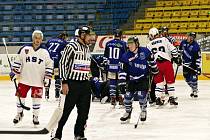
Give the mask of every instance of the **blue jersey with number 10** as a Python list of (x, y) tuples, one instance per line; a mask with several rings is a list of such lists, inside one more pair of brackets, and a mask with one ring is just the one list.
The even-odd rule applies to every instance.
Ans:
[(59, 61), (61, 57), (61, 54), (67, 44), (68, 43), (64, 40), (59, 38), (52, 38), (54, 39), (50, 39), (46, 44), (46, 46), (50, 54), (50, 55), (54, 62), (54, 67), (57, 68), (58, 68), (59, 64)]
[(123, 41), (118, 39), (114, 39), (106, 43), (105, 51), (103, 56), (107, 58), (109, 63), (107, 67), (107, 70), (110, 72), (119, 72), (120, 70), (120, 60), (122, 56), (126, 51), (126, 42)]

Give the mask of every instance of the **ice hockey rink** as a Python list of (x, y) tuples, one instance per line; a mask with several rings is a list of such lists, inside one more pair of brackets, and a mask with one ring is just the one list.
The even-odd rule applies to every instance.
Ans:
[[(134, 108), (130, 124), (121, 124), (119, 119), (124, 112), (124, 109), (111, 109), (109, 104), (101, 104), (98, 102), (92, 102), (90, 113), (85, 133), (88, 140), (210, 140), (210, 81), (199, 81), (199, 99), (192, 99), (189, 97), (190, 89), (184, 81), (176, 81), (176, 93), (178, 97), (179, 104), (177, 108), (171, 108), (169, 104), (163, 108), (159, 109), (155, 107), (148, 107), (148, 116), (147, 120), (144, 124), (140, 123), (137, 129), (134, 129), (134, 125), (137, 121), (140, 109), (137, 101), (134, 104)], [(24, 111), (25, 116), (22, 121), (18, 126), (14, 126), (12, 122), (13, 119), (16, 114), (16, 99), (14, 96), (15, 89), (13, 83), (10, 81), (0, 81), (0, 105), (1, 109), (0, 114), (0, 130), (35, 130), (42, 129), (48, 122), (57, 104), (54, 100), (53, 88), (51, 91), (51, 97), (48, 102), (43, 98), (40, 115), (40, 126), (37, 128), (33, 128), (32, 119), (32, 111)], [(50, 134), (45, 135), (0, 135), (0, 140), (50, 140)], [(63, 140), (74, 140), (73, 129), (76, 117), (76, 107), (71, 114), (68, 121), (63, 130)], [(28, 94), (26, 105), (31, 107), (31, 99)]]

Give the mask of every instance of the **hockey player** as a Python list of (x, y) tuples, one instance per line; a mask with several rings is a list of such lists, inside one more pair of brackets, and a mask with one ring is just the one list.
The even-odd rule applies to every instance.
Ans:
[[(106, 45), (104, 53), (105, 60), (107, 64), (106, 70), (108, 71), (108, 79), (110, 80), (109, 85), (109, 89), (111, 100), (111, 105), (115, 106), (116, 104), (116, 93), (118, 78), (118, 73), (120, 70), (120, 59), (122, 56), (126, 51), (126, 42), (120, 39), (122, 39), (122, 32), (120, 29), (116, 29), (114, 33), (114, 39), (106, 43)], [(123, 102), (122, 95), (120, 95), (118, 96), (119, 104), (122, 105), (123, 105)]]
[[(201, 54), (200, 47), (196, 41), (195, 42), (196, 34), (195, 32), (191, 32), (190, 34), (189, 32), (187, 39), (182, 41), (179, 49), (182, 55), (183, 63), (183, 75), (187, 84), (191, 87), (192, 91), (193, 92), (189, 95), (192, 97), (197, 98), (198, 96), (198, 75), (202, 74), (201, 73)], [(192, 70), (193, 69), (195, 70)]]
[(167, 38), (171, 44), (172, 44), (176, 47), (178, 47), (180, 44), (175, 38), (168, 33), (168, 31), (169, 29), (165, 26), (161, 28), (161, 36)]
[[(48, 87), (50, 83), (50, 80), (52, 76), (53, 68), (53, 62), (51, 58), (49, 53), (43, 44), (41, 44), (43, 39), (43, 33), (39, 30), (35, 30), (32, 35), (32, 39), (34, 43), (25, 45), (19, 50), (18, 54), (18, 58), (14, 63), (12, 67), (12, 71), (10, 74), (11, 80), (15, 80), (16, 79), (16, 75), (19, 76), (19, 80), (18, 89), (16, 92), (16, 96), (19, 96), (21, 101), (24, 105), (25, 99), (29, 90), (31, 89), (31, 93), (33, 108), (33, 124), (35, 125), (39, 125), (39, 121), (38, 119), (40, 108), (41, 100), (43, 92), (43, 86)], [(23, 108), (21, 108), (19, 100), (17, 100), (17, 114), (14, 119), (12, 123), (17, 124), (23, 117)]]
[(179, 66), (181, 62), (181, 60), (178, 56), (178, 52), (176, 48), (169, 42), (167, 38), (163, 37), (159, 37), (159, 33), (157, 28), (151, 28), (149, 31), (149, 37), (151, 41), (147, 44), (147, 46), (152, 52), (155, 56), (156, 62), (157, 60), (157, 65), (159, 69), (160, 72), (156, 75), (154, 77), (154, 82), (156, 83), (156, 87), (155, 91), (157, 99), (156, 100), (156, 104), (159, 105), (163, 105), (164, 103), (165, 92), (164, 88), (165, 82), (167, 86), (168, 95), (169, 93), (169, 98), (168, 102), (172, 105), (177, 105), (179, 104), (175, 101), (174, 94), (175, 90), (174, 85), (175, 81), (174, 72), (172, 64), (172, 58)]
[(126, 74), (128, 78), (126, 81), (127, 81), (127, 85), (128, 85), (126, 93), (124, 97), (125, 109), (126, 112), (124, 114), (120, 119), (122, 122), (128, 121), (130, 119), (132, 111), (132, 99), (134, 96), (134, 94), (137, 94), (139, 101), (141, 112), (140, 117), (141, 121), (145, 121), (147, 116), (147, 94), (150, 84), (149, 78), (150, 72), (150, 70), (152, 74), (156, 74), (158, 73), (158, 69), (153, 55), (150, 51), (150, 50), (145, 47), (141, 47), (138, 45), (140, 45), (137, 37), (130, 37), (127, 42), (129, 50), (129, 51), (122, 56), (121, 60), (123, 63), (123, 70)]
[[(58, 34), (58, 37), (50, 39), (46, 44), (46, 46), (50, 54), (50, 55), (54, 62), (54, 70), (55, 86), (55, 98), (58, 99), (60, 95), (61, 81), (59, 74), (59, 61), (61, 57), (61, 54), (67, 44), (67, 43), (66, 39), (67, 41), (68, 34), (65, 32)], [(47, 87), (46, 89), (45, 87), (45, 98), (48, 99), (49, 99), (49, 88), (51, 87)]]

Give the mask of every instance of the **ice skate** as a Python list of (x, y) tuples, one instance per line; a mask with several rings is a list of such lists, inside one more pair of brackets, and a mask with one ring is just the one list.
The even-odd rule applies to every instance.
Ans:
[(36, 125), (34, 126), (39, 125), (39, 123), (38, 116), (33, 115), (33, 124)]
[(125, 112), (121, 118), (120, 119), (122, 124), (127, 123), (131, 122), (130, 121), (132, 110), (129, 112)]
[(168, 98), (170, 99), (167, 101), (171, 104), (169, 105), (178, 105), (178, 102), (176, 102), (174, 97), (172, 96)]
[(124, 106), (124, 101), (122, 96), (121, 95), (118, 97), (119, 103), (120, 106)]
[(108, 98), (108, 96), (106, 96), (102, 98), (100, 102), (102, 103), (100, 104), (105, 104)]
[(116, 96), (111, 96), (111, 101), (110, 101), (113, 108), (115, 108), (116, 104)]
[(198, 96), (197, 92), (192, 92), (190, 95), (190, 97), (194, 98), (198, 98)]
[(22, 119), (24, 115), (23, 112), (21, 112), (17, 114), (13, 120), (14, 125), (15, 124), (19, 123)]
[(147, 115), (147, 111), (142, 111), (140, 114), (140, 120), (142, 121), (146, 121)]
[(160, 99), (162, 98), (158, 97), (156, 100), (156, 105), (162, 106), (163, 104), (164, 106), (164, 101)]
[(77, 140), (87, 140), (87, 138), (79, 136), (78, 136), (73, 139)]
[(53, 140), (60, 140), (62, 139), (55, 138), (50, 139)]

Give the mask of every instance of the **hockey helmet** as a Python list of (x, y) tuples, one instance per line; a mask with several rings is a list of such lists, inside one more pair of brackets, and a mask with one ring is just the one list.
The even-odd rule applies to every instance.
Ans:
[(154, 39), (155, 36), (159, 34), (159, 32), (157, 28), (154, 27), (150, 29), (149, 32), (149, 37), (151, 40)]
[(83, 27), (79, 28), (78, 35), (79, 33), (79, 37), (82, 33), (89, 34), (90, 34), (90, 28), (87, 26), (81, 26)]
[(140, 44), (139, 41), (138, 37), (134, 36), (135, 37), (129, 37), (127, 41), (127, 44), (134, 43), (135, 43), (138, 48)]
[(188, 33), (188, 36), (192, 36), (195, 40), (196, 37), (196, 33), (195, 32), (192, 32)]
[(165, 26), (161, 28), (161, 32), (168, 32), (169, 28), (168, 30), (168, 27)]
[(114, 36), (117, 37), (121, 37), (122, 35), (122, 30), (120, 29), (116, 29), (114, 32)]

